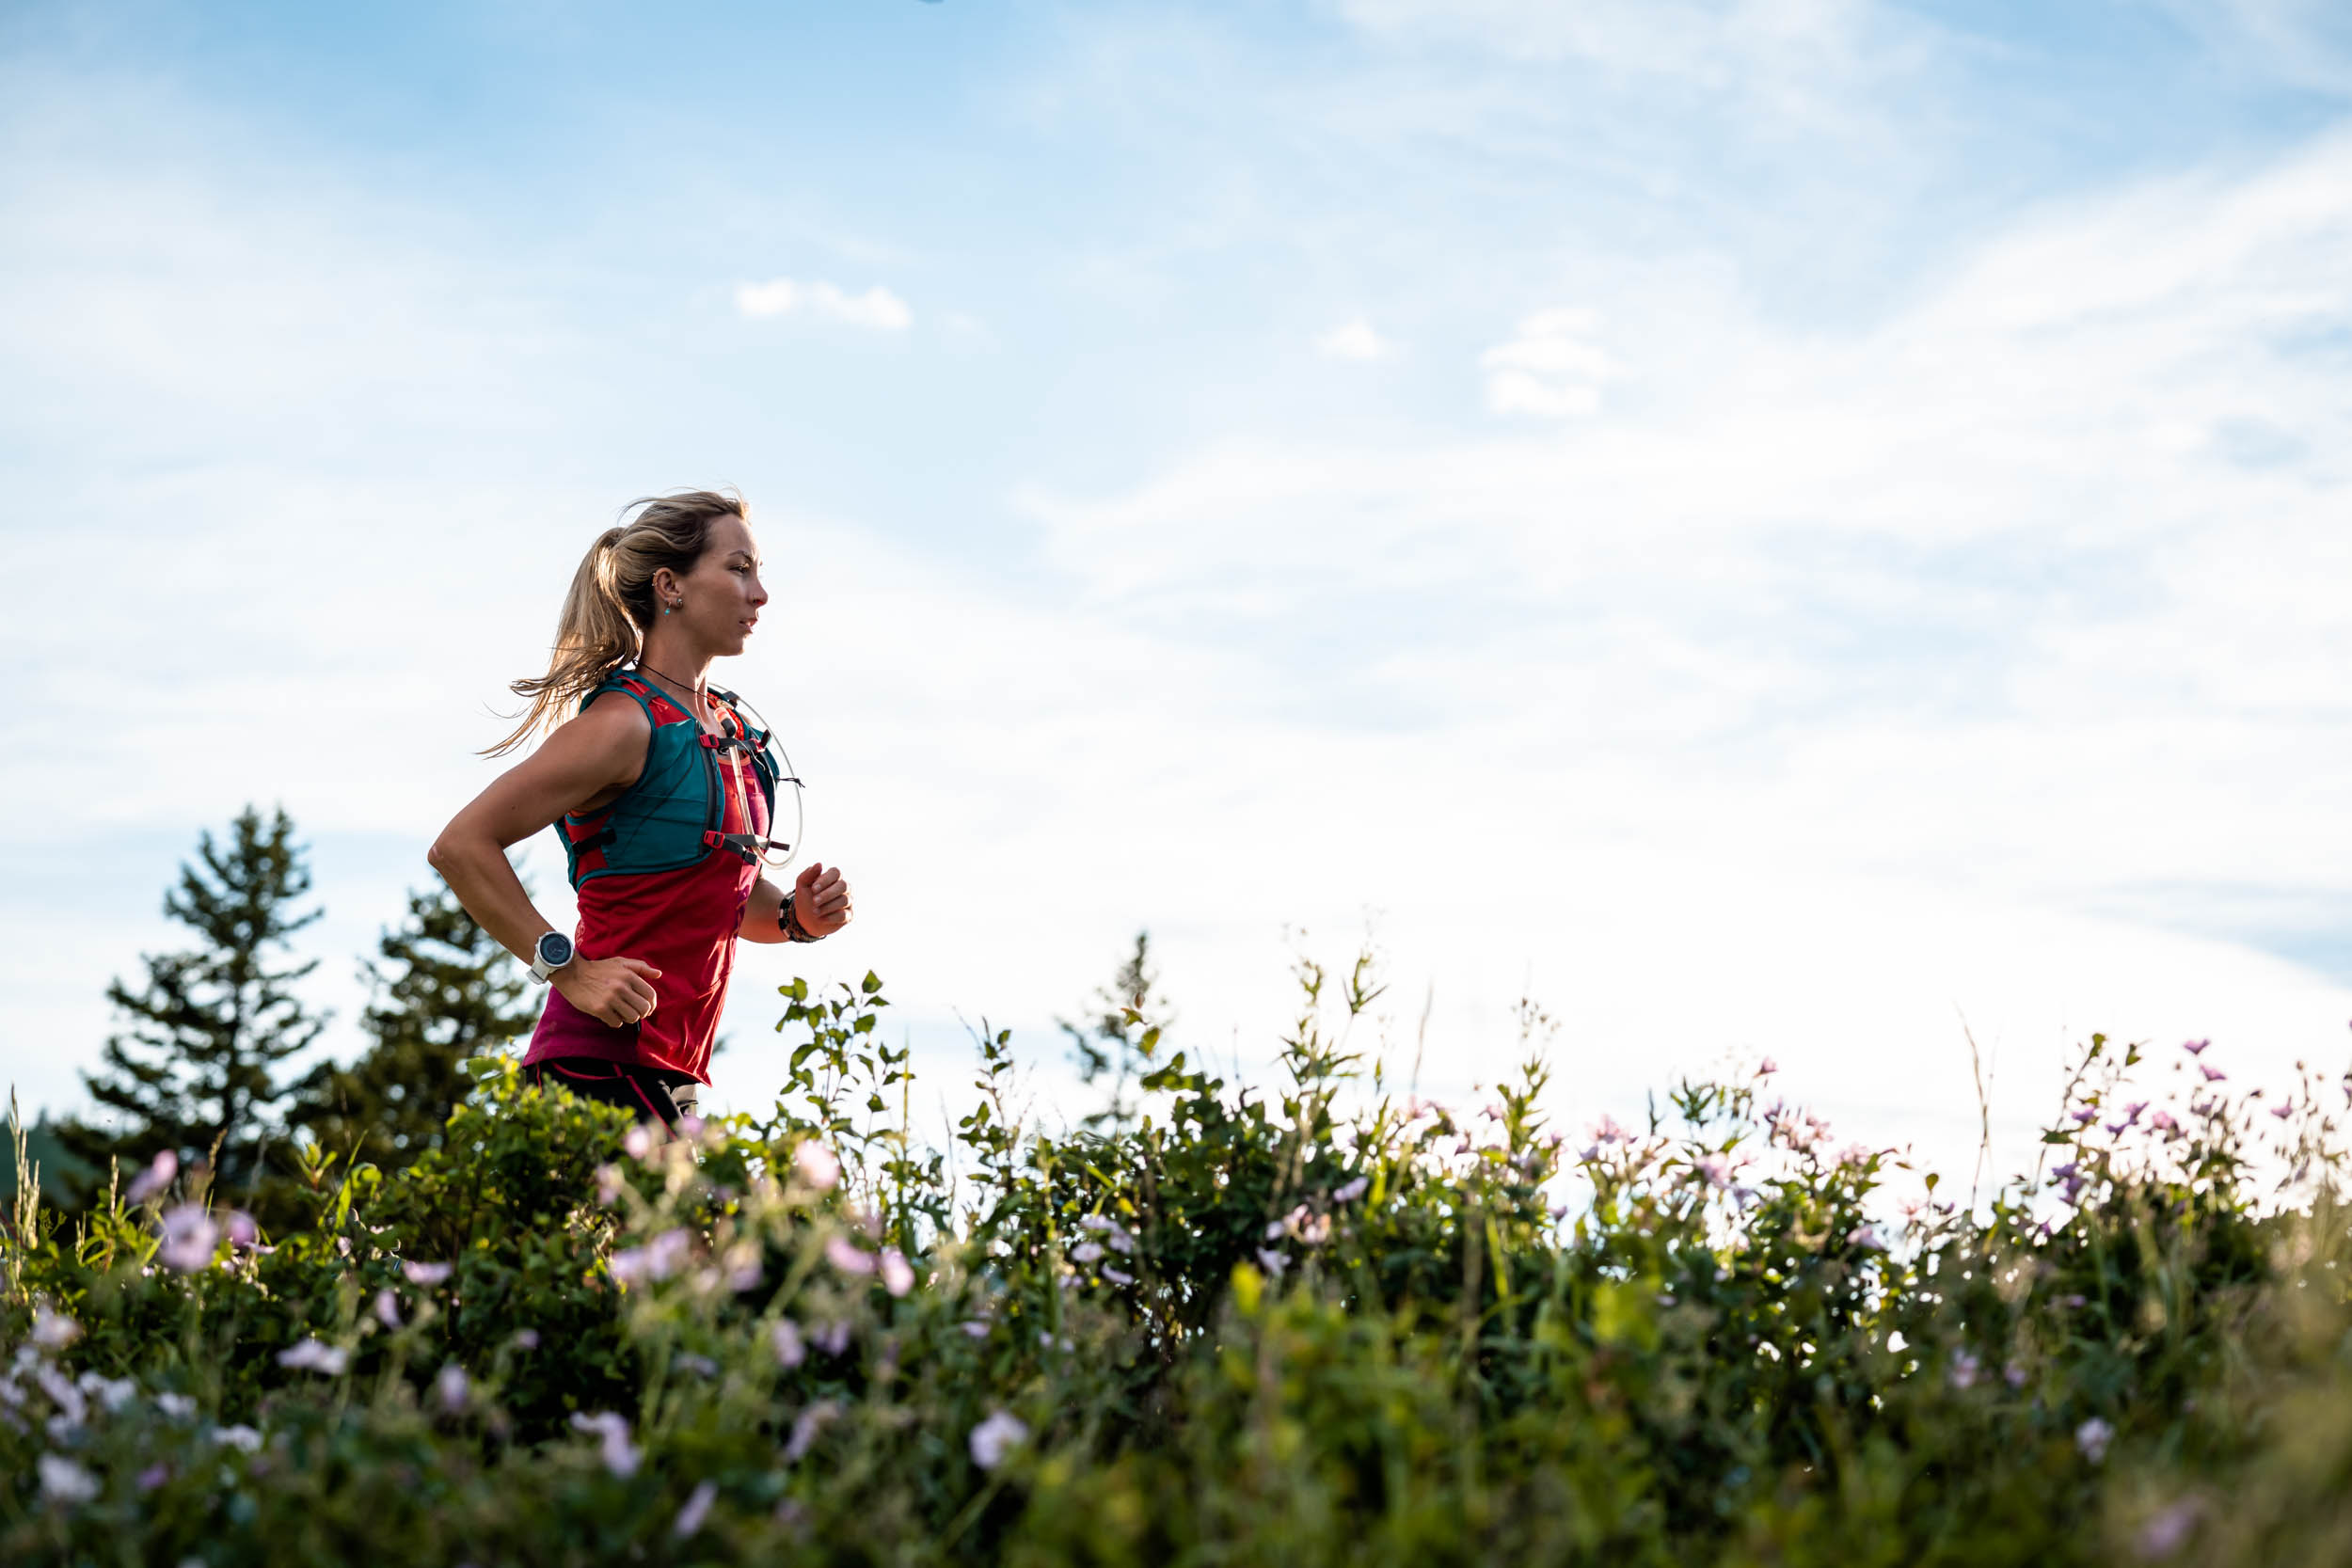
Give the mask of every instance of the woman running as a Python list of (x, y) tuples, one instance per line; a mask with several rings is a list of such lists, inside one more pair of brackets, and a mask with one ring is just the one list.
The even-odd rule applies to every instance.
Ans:
[[(747, 721), (733, 694), (707, 685), (711, 660), (742, 653), (766, 601), (758, 554), (740, 499), (707, 491), (632, 502), (633, 517), (600, 536), (578, 569), (565, 600), (548, 673), (511, 685), (530, 705), (517, 729), (487, 754), (506, 754), (547, 727), (547, 740), (456, 815), (427, 854), (471, 916), (552, 989), (523, 1064), (535, 1082), (627, 1107), (668, 1128), (691, 1110), (707, 1073), (737, 940), (816, 942), (852, 918), (851, 890), (837, 869), (809, 863), (787, 894), (760, 876), (779, 775), (764, 732)], [(508, 847), (558, 824), (578, 904), (578, 931), (567, 938), (536, 910), (505, 855)]]

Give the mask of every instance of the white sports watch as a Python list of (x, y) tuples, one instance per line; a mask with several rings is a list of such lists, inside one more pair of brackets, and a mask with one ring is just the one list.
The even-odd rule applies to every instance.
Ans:
[(554, 972), (568, 965), (575, 956), (576, 948), (571, 939), (551, 929), (542, 935), (534, 945), (534, 959), (529, 967), (529, 974), (533, 981), (544, 984), (548, 982)]

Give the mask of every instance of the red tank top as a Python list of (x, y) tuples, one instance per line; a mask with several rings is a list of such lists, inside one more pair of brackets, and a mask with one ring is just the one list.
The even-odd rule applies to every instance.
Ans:
[[(741, 921), (761, 869), (724, 848), (712, 848), (693, 865), (663, 873), (590, 878), (579, 885), (576, 940), (579, 958), (634, 958), (662, 972), (651, 982), (657, 997), (654, 1012), (637, 1024), (615, 1027), (582, 1013), (552, 988), (524, 1060), (526, 1066), (551, 1058), (582, 1056), (681, 1071), (707, 1085), (707, 1066), (719, 1023)], [(724, 795), (723, 832), (768, 834), (767, 811), (751, 765), (740, 751), (729, 750), (718, 761)], [(651, 695), (657, 723), (688, 716), (657, 689)]]

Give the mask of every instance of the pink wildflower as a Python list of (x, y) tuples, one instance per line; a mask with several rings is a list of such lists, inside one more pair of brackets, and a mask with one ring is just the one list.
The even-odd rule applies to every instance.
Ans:
[(843, 1236), (837, 1234), (828, 1238), (825, 1246), (826, 1257), (833, 1266), (844, 1274), (853, 1275), (872, 1275), (877, 1265), (874, 1256), (858, 1247)]
[(446, 1363), (437, 1375), (434, 1386), (436, 1397), (445, 1411), (453, 1415), (460, 1413), (466, 1408), (470, 1395), (470, 1385), (467, 1373), (456, 1363)]
[(623, 1139), (623, 1149), (629, 1157), (643, 1162), (651, 1154), (655, 1146), (649, 1130), (643, 1122), (631, 1127)]
[(789, 1463), (796, 1463), (806, 1454), (822, 1429), (840, 1414), (840, 1407), (828, 1400), (810, 1405), (796, 1418), (785, 1450), (785, 1458)]
[(679, 1512), (674, 1524), (674, 1535), (680, 1539), (691, 1537), (700, 1529), (715, 1500), (716, 1485), (706, 1480), (698, 1484)]
[(453, 1265), (445, 1262), (410, 1261), (404, 1264), (404, 1276), (413, 1284), (428, 1288), (437, 1286), (445, 1282), (453, 1272)]
[(2191, 1497), (2158, 1510), (2141, 1528), (2136, 1542), (2139, 1557), (2152, 1560), (2171, 1557), (2185, 1542), (2203, 1513), (2201, 1500)]
[(141, 1203), (165, 1192), (178, 1174), (179, 1163), (177, 1153), (170, 1149), (164, 1149), (155, 1154), (147, 1168), (132, 1180), (126, 1194), (127, 1201), (134, 1204)]
[(1773, 1058), (1767, 1056), (1761, 1060), (1756, 1071), (1756, 1077), (1767, 1077), (1778, 1071), (1778, 1066)]
[(2200, 1039), (2184, 1042), (2182, 1049), (2192, 1055), (2201, 1055), (2211, 1044), (2210, 1039)]
[(1002, 1410), (993, 1413), (971, 1431), (968, 1437), (968, 1448), (975, 1465), (985, 1471), (996, 1468), (1013, 1449), (1025, 1442), (1029, 1434), (1026, 1425)]
[(2093, 1465), (2102, 1463), (2115, 1434), (2115, 1430), (2110, 1423), (2102, 1418), (2093, 1417), (2082, 1423), (2076, 1430), (2074, 1435), (2077, 1448)]
[(803, 1364), (806, 1355), (806, 1346), (797, 1326), (790, 1319), (781, 1319), (771, 1327), (771, 1345), (778, 1363), (787, 1369), (795, 1368)]
[(2206, 1082), (2217, 1082), (2225, 1080), (2227, 1075), (2224, 1070), (2206, 1064), (2200, 1064), (2200, 1069)]
[(801, 1179), (809, 1186), (818, 1192), (830, 1191), (838, 1183), (841, 1172), (840, 1160), (829, 1149), (814, 1141), (803, 1143), (795, 1152), (795, 1168)]
[(373, 1308), (374, 1317), (388, 1330), (396, 1331), (403, 1327), (395, 1293), (389, 1288), (379, 1289), (374, 1299)]
[(167, 1266), (180, 1273), (191, 1273), (210, 1266), (220, 1237), (219, 1228), (201, 1207), (185, 1203), (163, 1214), (160, 1224), (162, 1240), (157, 1256)]
[(576, 1430), (596, 1433), (600, 1439), (601, 1458), (608, 1470), (615, 1476), (625, 1479), (634, 1475), (643, 1457), (631, 1441), (629, 1424), (624, 1417), (611, 1412), (574, 1413), (570, 1422)]
[(915, 1281), (914, 1272), (909, 1262), (897, 1248), (886, 1248), (881, 1255), (880, 1273), (886, 1290), (892, 1297), (904, 1297), (913, 1288)]
[(1364, 1196), (1370, 1186), (1369, 1177), (1359, 1176), (1334, 1191), (1332, 1195), (1333, 1200), (1340, 1203), (1352, 1203)]

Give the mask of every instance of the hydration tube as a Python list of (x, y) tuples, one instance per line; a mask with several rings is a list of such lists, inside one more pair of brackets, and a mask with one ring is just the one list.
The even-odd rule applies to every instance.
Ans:
[(804, 787), (787, 752), (757, 708), (739, 696), (729, 693), (727, 699), (730, 705), (748, 714), (763, 735), (762, 750), (773, 749), (780, 760), (778, 784), (791, 785), (795, 825), (792, 839), (784, 842), (785, 854), (782, 860), (771, 859), (773, 847), (779, 841), (771, 835), (763, 846), (759, 854), (759, 863), (769, 869), (781, 870), (787, 868), (798, 859), (805, 832)]

